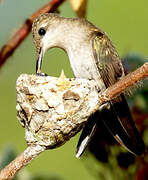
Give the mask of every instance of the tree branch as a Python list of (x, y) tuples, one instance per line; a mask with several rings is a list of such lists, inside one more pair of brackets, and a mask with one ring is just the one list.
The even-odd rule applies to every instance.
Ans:
[(16, 173), (17, 172), (22, 168), (25, 166), (38, 155), (43, 151), (45, 150), (45, 147), (39, 146), (30, 146), (26, 148), (26, 150), (17, 157), (8, 165), (2, 170), (0, 172), (0, 180), (9, 180), (13, 178)]
[(102, 105), (107, 102), (114, 98), (131, 86), (147, 77), (148, 75), (148, 63), (146, 63), (141, 67), (124, 77), (112, 86), (102, 92), (98, 93), (96, 86), (96, 82), (92, 80), (91, 81), (84, 79), (70, 79), (66, 78), (63, 74), (58, 78), (48, 76), (46, 77), (41, 77), (34, 75), (30, 75), (24, 74), (19, 77), (16, 84), (17, 98), (17, 116), (21, 124), (25, 129), (25, 137), (28, 147), (25, 151), (7, 166), (0, 172), (0, 180), (11, 179), (15, 174), (19, 170), (27, 164), (41, 152), (47, 149), (52, 149), (64, 144), (68, 140), (81, 130), (84, 124), (87, 120), (90, 115), (100, 109), (101, 110)]
[(5, 62), (6, 62), (7, 58), (11, 56), (16, 49), (27, 36), (30, 32), (31, 30), (32, 24), (35, 18), (39, 16), (39, 15), (44, 13), (51, 12), (55, 11), (65, 0), (53, 0), (49, 3), (48, 3), (39, 9), (28, 18), (24, 23), (8, 41), (2, 48), (0, 52), (0, 69)]
[(142, 80), (148, 76), (148, 62), (145, 63), (145, 64), (136, 70), (134, 72), (130, 73), (124, 77), (119, 81), (112, 86), (106, 89), (107, 90), (99, 94), (99, 96), (100, 100), (104, 103), (108, 101), (109, 101), (117, 96), (123, 92), (125, 92), (128, 88)]

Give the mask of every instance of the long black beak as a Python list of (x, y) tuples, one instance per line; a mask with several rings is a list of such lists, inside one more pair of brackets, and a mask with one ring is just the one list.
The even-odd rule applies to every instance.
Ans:
[(36, 62), (36, 73), (37, 75), (41, 74), (41, 69), (42, 61), (43, 53), (42, 48), (40, 48), (37, 61)]

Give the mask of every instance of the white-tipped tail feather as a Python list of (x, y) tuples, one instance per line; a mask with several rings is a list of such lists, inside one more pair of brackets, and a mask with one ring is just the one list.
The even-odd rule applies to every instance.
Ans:
[(77, 150), (76, 154), (76, 158), (80, 158), (80, 157), (83, 153), (87, 145), (89, 140), (89, 136), (87, 136), (81, 143), (78, 149)]

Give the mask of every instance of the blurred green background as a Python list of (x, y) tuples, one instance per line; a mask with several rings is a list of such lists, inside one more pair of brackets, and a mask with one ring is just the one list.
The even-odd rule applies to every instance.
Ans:
[[(87, 18), (93, 23), (100, 27), (108, 34), (120, 55), (120, 57), (130, 52), (138, 52), (145, 57), (148, 55), (147, 51), (148, 47), (148, 1), (146, 0), (137, 1), (133, 0), (126, 0), (122, 1), (116, 0), (89, 0), (88, 5)], [(35, 50), (32, 39), (31, 33), (27, 38), (8, 60), (0, 71), (0, 138), (0, 151), (9, 144), (15, 148), (17, 153), (21, 153), (27, 147), (24, 138), (24, 130), (16, 119), (16, 112), (15, 108), (16, 104), (15, 83), (19, 75), (23, 73), (27, 73), (30, 74), (35, 73)], [(89, 173), (82, 161), (75, 158), (75, 150), (79, 134), (73, 138), (63, 146), (59, 148), (47, 151), (43, 153), (26, 167), (29, 173), (35, 174), (40, 172), (44, 173), (45, 172), (60, 177), (65, 180), (73, 180), (80, 179), (91, 180), (95, 179)], [(4, 45), (11, 36), (21, 25), (24, 21), (29, 16), (42, 5), (48, 2), (48, 0), (33, 1), (27, 0), (4, 0), (0, 2), (0, 48)], [(61, 49), (52, 49), (45, 55), (42, 70), (49, 75), (58, 76), (63, 68), (66, 76), (71, 77), (73, 76), (66, 54)], [(67, 1), (59, 8), (61, 16), (70, 17), (76, 16)]]

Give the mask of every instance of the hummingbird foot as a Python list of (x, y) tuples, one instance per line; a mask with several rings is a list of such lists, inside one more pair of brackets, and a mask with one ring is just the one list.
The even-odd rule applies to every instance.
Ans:
[(48, 76), (48, 74), (44, 73), (36, 73), (37, 76)]

